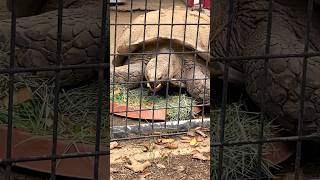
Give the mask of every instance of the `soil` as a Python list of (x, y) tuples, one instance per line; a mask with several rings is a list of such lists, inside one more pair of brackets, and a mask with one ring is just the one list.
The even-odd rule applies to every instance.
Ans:
[(159, 163), (165, 166), (165, 168), (159, 168), (154, 164), (142, 173), (134, 173), (130, 170), (126, 168), (123, 164), (119, 164), (111, 165), (111, 175), (114, 180), (122, 180), (133, 179), (131, 180), (139, 179), (141, 175), (145, 174), (150, 173), (150, 175), (146, 176), (146, 179), (151, 180), (178, 180), (182, 179), (189, 180), (206, 180), (210, 179), (210, 161), (201, 161), (193, 159), (191, 155), (187, 155), (185, 156), (174, 156), (167, 159), (157, 159)]

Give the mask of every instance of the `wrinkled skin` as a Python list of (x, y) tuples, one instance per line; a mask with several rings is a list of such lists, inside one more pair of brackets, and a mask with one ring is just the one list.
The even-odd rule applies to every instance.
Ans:
[[(271, 117), (277, 117), (276, 122), (293, 134), (296, 134), (297, 130), (299, 115), (299, 97), (302, 78), (302, 66), (303, 58), (283, 58), (281, 59), (270, 59), (268, 65), (267, 80), (264, 79), (264, 61), (260, 60), (239, 62), (239, 61), (232, 62), (231, 65), (246, 73), (245, 83), (247, 92), (257, 105), (262, 107), (262, 93), (264, 88), (266, 93), (264, 104), (266, 109), (266, 113)], [(227, 55), (226, 36), (227, 38), (228, 1), (221, 1), (220, 4), (216, 4), (217, 11), (213, 22), (218, 24), (217, 31), (212, 33), (210, 38), (212, 50), (212, 55), (216, 57), (229, 55), (234, 56), (246, 56), (263, 55), (265, 52), (265, 48), (267, 32), (267, 23), (268, 1), (264, 0), (238, 0), (235, 4), (235, 17), (231, 34), (230, 51)], [(293, 0), (275, 0), (273, 8), (273, 16), (270, 49), (270, 54), (293, 54), (302, 53), (304, 50), (306, 15), (307, 1)], [(307, 79), (305, 97), (304, 120), (303, 129), (304, 133), (315, 133), (320, 131), (320, 57), (313, 57), (308, 60), (307, 71)], [(309, 52), (319, 51), (320, 47), (320, 7), (315, 3), (311, 30)]]

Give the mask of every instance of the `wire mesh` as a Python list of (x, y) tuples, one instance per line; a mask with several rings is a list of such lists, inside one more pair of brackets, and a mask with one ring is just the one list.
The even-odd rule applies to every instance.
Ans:
[[(277, 27), (274, 22), (278, 20), (279, 16), (274, 9), (280, 4), (272, 0), (251, 1), (247, 0), (230, 0), (226, 1), (216, 0), (210, 3), (210, 22), (202, 22), (203, 17), (209, 17), (202, 10), (203, 6), (208, 7), (208, 1), (200, 1), (198, 11), (191, 11), (186, 1), (176, 0), (169, 1), (164, 0), (154, 1), (140, 1), (128, 0), (124, 5), (117, 2), (111, 4), (109, 0), (100, 1), (99, 11), (101, 16), (96, 23), (100, 24), (98, 53), (93, 64), (64, 64), (65, 56), (64, 52), (67, 30), (68, 23), (64, 23), (64, 0), (58, 0), (56, 10), (55, 59), (54, 63), (38, 67), (18, 67), (16, 61), (17, 34), (17, 14), (16, 10), (17, 0), (11, 0), (10, 59), (8, 68), (0, 67), (0, 74), (8, 75), (7, 128), (5, 159), (0, 159), (0, 164), (6, 166), (6, 178), (9, 178), (14, 163), (51, 160), (51, 180), (57, 179), (58, 160), (86, 157), (94, 158), (92, 179), (100, 179), (100, 157), (109, 155), (109, 142), (115, 140), (128, 140), (155, 137), (154, 132), (162, 131), (162, 136), (180, 134), (185, 133), (189, 128), (197, 126), (206, 126), (211, 122), (211, 164), (218, 164), (211, 171), (212, 179), (226, 179), (224, 170), (225, 154), (229, 147), (236, 148), (245, 145), (256, 145), (257, 150), (255, 155), (257, 159), (256, 170), (254, 179), (264, 179), (263, 168), (264, 145), (276, 142), (296, 142), (295, 173), (295, 179), (299, 179), (301, 171), (302, 141), (319, 140), (320, 136), (316, 134), (305, 134), (303, 130), (305, 115), (308, 61), (312, 58), (320, 57), (320, 52), (310, 50), (312, 45), (310, 41), (314, 4), (313, 0), (307, 1), (304, 38), (304, 49), (302, 53), (291, 52), (280, 54), (274, 53), (272, 47), (275, 43), (272, 34), (278, 34)], [(32, 157), (14, 157), (13, 153), (14, 105), (15, 82), (17, 74), (28, 73), (49, 72), (53, 72), (54, 85), (52, 131), (52, 147), (50, 155), (44, 155)], [(97, 78), (96, 85), (96, 100), (94, 146), (94, 152), (85, 152), (62, 154), (57, 153), (61, 107), (59, 105), (63, 72), (70, 70), (90, 70), (95, 70)], [(258, 102), (261, 112), (259, 119), (259, 129), (256, 139), (245, 139), (241, 141), (228, 141), (224, 138), (228, 135), (226, 128), (228, 109), (230, 72), (233, 68), (234, 62), (246, 64), (263, 60), (262, 73), (262, 90)], [(291, 61), (296, 61), (303, 58), (298, 100), (298, 107), (297, 135), (293, 135), (278, 137), (265, 137), (264, 130), (269, 113), (267, 104), (269, 71), (271, 62), (286, 60)], [(261, 31), (265, 33), (264, 42), (264, 49), (258, 53), (235, 51), (235, 37), (239, 38), (233, 31), (239, 27), (239, 11), (245, 9), (246, 3), (264, 3), (263, 10), (264, 14), (262, 20), (266, 22)], [(221, 65), (222, 91), (220, 95), (213, 91), (216, 87), (209, 87), (216, 77), (212, 70), (217, 64)], [(216, 129), (217, 123), (209, 120), (216, 119), (213, 100), (218, 96), (222, 98), (219, 113), (219, 127)], [(209, 39), (209, 37), (202, 37), (203, 27), (208, 29), (210, 25), (210, 44), (201, 44), (199, 38)], [(223, 43), (219, 44), (219, 37), (216, 33), (223, 24), (225, 25), (222, 35)], [(183, 30), (178, 38), (174, 32), (175, 28), (181, 26)], [(169, 100), (177, 92), (176, 105), (171, 105)], [(165, 114), (160, 124), (157, 118), (159, 110)], [(149, 23), (150, 13), (156, 11), (154, 21)], [(172, 69), (177, 58), (181, 64), (178, 69)], [(121, 104), (125, 107), (119, 112), (115, 106), (116, 102)], [(132, 89), (137, 89), (136, 98), (132, 100)], [(106, 134), (107, 143), (102, 143), (102, 134)], [(165, 100), (161, 107), (157, 103), (161, 97)], [(193, 35), (187, 30), (192, 27), (196, 30)], [(176, 18), (184, 18), (183, 22), (175, 22)], [(132, 113), (139, 113), (135, 118), (129, 117)], [(190, 44), (189, 39), (195, 38), (195, 44)], [(143, 115), (151, 111), (149, 119)], [(209, 102), (207, 95), (214, 93)], [(164, 22), (160, 19), (171, 16)], [(116, 99), (120, 92), (122, 99)], [(174, 113), (173, 117), (169, 116), (169, 111)], [(154, 27), (154, 32), (150, 32), (150, 27)], [(165, 26), (168, 33), (161, 30)], [(200, 49), (199, 46), (204, 46), (208, 49)], [(148, 67), (152, 69), (151, 73), (147, 72)], [(172, 71), (176, 72), (175, 76), (171, 76)], [(242, 26), (251, 26), (243, 22)], [(210, 117), (207, 109), (210, 105)], [(108, 174), (109, 169), (102, 170)], [(144, 98), (148, 98), (147, 106)], [(189, 22), (192, 17), (195, 22)], [(138, 107), (132, 108), (133, 103)], [(106, 151), (100, 146), (107, 147)], [(117, 86), (124, 86), (123, 90)], [(183, 100), (189, 103), (182, 104)], [(140, 18), (140, 23), (135, 19)], [(205, 70), (200, 72), (201, 67)], [(200, 78), (199, 72), (203, 73)], [(215, 50), (220, 49), (222, 53)], [(201, 66), (199, 62), (204, 62)], [(161, 91), (156, 90), (160, 87)], [(104, 131), (103, 126), (107, 127)], [(182, 4), (184, 8), (180, 9)]]
[[(319, 138), (318, 133), (306, 133), (303, 129), (305, 118), (306, 89), (308, 82), (307, 68), (310, 58), (319, 56), (317, 49), (310, 52), (311, 32), (311, 25), (314, 21), (312, 16), (314, 1), (299, 4), (305, 6), (305, 17), (303, 25), (304, 30), (301, 38), (304, 43), (304, 51), (296, 54), (297, 50), (287, 47), (288, 50), (281, 51), (279, 47), (273, 46), (286, 46), (287, 41), (281, 41), (281, 37), (289, 39), (298, 34), (283, 34), (281, 20), (282, 16), (280, 12), (281, 6), (287, 11), (295, 6), (287, 2), (280, 2), (271, 0), (267, 1), (254, 1), (237, 0), (221, 1), (217, 0), (212, 3), (213, 7), (211, 27), (211, 37), (210, 41), (211, 51), (211, 64), (212, 66), (220, 62), (224, 64), (223, 85), (223, 89), (220, 118), (220, 127), (218, 132), (212, 132), (211, 152), (217, 152), (213, 150), (218, 148), (218, 162), (211, 161), (212, 164), (217, 163), (219, 169), (211, 169), (211, 175), (215, 174), (218, 179), (226, 179), (226, 171), (223, 167), (225, 155), (224, 154), (226, 147), (236, 147), (246, 144), (257, 144), (257, 151), (256, 155), (258, 160), (256, 166), (256, 174), (254, 179), (266, 179), (262, 172), (263, 170), (262, 164), (264, 152), (263, 147), (264, 145), (272, 143), (273, 139), (279, 142), (286, 142), (291, 141), (296, 143), (295, 171), (294, 179), (301, 179), (302, 142), (310, 140), (314, 142)], [(256, 101), (261, 111), (261, 113), (259, 133), (256, 140), (245, 140), (242, 142), (226, 142), (225, 139), (226, 134), (224, 133), (226, 117), (226, 109), (228, 105), (227, 98), (228, 92), (229, 71), (233, 64), (239, 62), (244, 63), (244, 69), (249, 62), (257, 63), (261, 60), (261, 67), (255, 66), (261, 74), (261, 94), (259, 94)], [(270, 93), (276, 93), (276, 90), (270, 92), (269, 87), (275, 84), (268, 84), (268, 79), (270, 75), (271, 63), (279, 62), (279, 64), (285, 60), (290, 61), (299, 61), (299, 58), (303, 58), (303, 63), (301, 63), (301, 76), (299, 76), (299, 97), (296, 101), (299, 105), (295, 110), (299, 112), (297, 115), (297, 120), (291, 123), (297, 124), (296, 129), (297, 136), (284, 136), (270, 139), (264, 135), (265, 124), (270, 116), (270, 104), (266, 104), (270, 99)], [(259, 37), (262, 43), (256, 42), (255, 46), (250, 45), (250, 40)], [(250, 15), (261, 19), (250, 25)], [(220, 36), (214, 33), (214, 30), (221, 28), (225, 28)], [(272, 81), (280, 81), (279, 77), (272, 75)], [(246, 32), (250, 35), (247, 38), (241, 39), (245, 35), (241, 34)], [(236, 47), (237, 41), (242, 41), (240, 47)], [(257, 81), (257, 79), (250, 79), (245, 82), (252, 81)], [(247, 74), (247, 77), (254, 76), (254, 74)], [(291, 25), (287, 25), (286, 28), (290, 29)], [(223, 50), (223, 52), (219, 52), (215, 49)], [(211, 157), (213, 160), (215, 156), (213, 153)], [(255, 14), (255, 10), (260, 13)], [(281, 118), (286, 118), (280, 114)], [(261, 47), (265, 47), (263, 51)], [(245, 48), (253, 48), (249, 50)], [(218, 136), (217, 139), (214, 135)], [(280, 119), (275, 120), (282, 121)]]

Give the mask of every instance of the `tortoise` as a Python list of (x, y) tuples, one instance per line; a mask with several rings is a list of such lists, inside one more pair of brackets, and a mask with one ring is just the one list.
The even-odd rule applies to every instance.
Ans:
[[(285, 130), (287, 135), (296, 135), (298, 128), (300, 102), (301, 96), (302, 73), (303, 57), (294, 57), (290, 56), (281, 58), (272, 58), (268, 60), (267, 77), (265, 80), (264, 60), (233, 61), (230, 65), (245, 74), (244, 82), (246, 92), (258, 107), (262, 107), (264, 104), (266, 114)], [(268, 0), (238, 0), (234, 2), (234, 16), (230, 39), (230, 47), (226, 47), (228, 20), (228, 16), (229, 1), (218, 1), (215, 5), (215, 12), (212, 16), (217, 28), (212, 32), (210, 39), (211, 45), (211, 53), (213, 57), (237, 56), (243, 56), (250, 57), (265, 55), (266, 46), (268, 11)], [(271, 37), (269, 53), (272, 55), (297, 54), (304, 52), (305, 47), (306, 25), (306, 10), (308, 6), (308, 1), (298, 0), (274, 0), (273, 7)], [(302, 124), (302, 133), (307, 134), (320, 133), (320, 58), (317, 56), (308, 59), (307, 63), (306, 84), (304, 104), (304, 120)], [(314, 1), (313, 8), (312, 24), (310, 28), (309, 48), (309, 52), (320, 52), (320, 6), (319, 1)], [(265, 100), (262, 99), (263, 92), (265, 92)]]
[[(53, 0), (41, 1), (34, 2), (31, 7), (26, 6), (25, 2), (31, 3), (31, 0), (26, 1), (22, 0), (17, 0), (17, 10), (19, 15), (24, 17), (17, 18), (16, 39), (16, 66), (20, 67), (33, 68), (55, 65), (56, 61), (57, 37), (57, 11), (50, 11), (56, 9), (57, 1)], [(96, 63), (101, 40), (101, 9), (99, 3), (95, 0), (86, 1), (82, 0), (68, 0), (64, 2), (62, 33), (62, 53), (63, 65), (78, 65)], [(61, 86), (73, 86), (81, 83), (85, 83), (94, 77), (95, 73), (95, 69), (75, 69), (71, 70), (65, 70), (61, 71)], [(11, 19), (0, 21), (0, 49), (3, 51), (9, 51), (8, 43), (10, 42)], [(36, 75), (51, 77), (54, 75), (54, 71), (48, 71), (44, 72), (37, 72)], [(34, 12), (29, 8), (41, 6), (41, 11)], [(12, 0), (7, 0), (9, 5)]]
[[(159, 91), (168, 81), (175, 86), (180, 86), (187, 89), (187, 92), (199, 102), (208, 103), (210, 98), (210, 69), (207, 63), (209, 60), (208, 46), (210, 17), (200, 12), (200, 19), (198, 12), (188, 11), (187, 18), (187, 24), (197, 24), (199, 18), (199, 28), (195, 25), (187, 25), (186, 32), (184, 27), (186, 10), (182, 8), (175, 8), (174, 13), (169, 9), (163, 9), (146, 13), (146, 24), (148, 24), (145, 29), (140, 25), (132, 26), (130, 33), (130, 27), (126, 27), (116, 48), (117, 54), (112, 62), (115, 72), (111, 68), (112, 81), (114, 75), (114, 83), (126, 83), (128, 88), (135, 88), (140, 86), (139, 82), (144, 78), (148, 81), (147, 86), (153, 91)], [(144, 14), (133, 20), (133, 24), (144, 24)], [(158, 19), (160, 13), (160, 24), (167, 24), (159, 26), (159, 33), (158, 30)], [(181, 24), (172, 26), (172, 13), (174, 17), (173, 24)], [(141, 52), (146, 53), (146, 55), (141, 55)], [(194, 53), (196, 51), (201, 53)]]
[[(140, 82), (144, 79), (148, 81), (147, 85), (151, 91), (158, 91), (169, 81), (171, 85), (180, 86), (187, 89), (187, 92), (199, 102), (208, 103), (210, 99), (210, 73), (218, 77), (221, 76), (223, 65), (219, 63), (215, 63), (209, 67), (207, 63), (210, 59), (208, 49), (210, 26), (210, 17), (206, 14), (193, 11), (187, 11), (187, 22), (185, 21), (186, 11), (184, 8), (176, 8), (172, 13), (172, 9), (163, 9), (150, 12), (146, 14), (146, 22), (143, 14), (133, 20), (132, 24), (147, 24), (145, 28), (140, 25), (136, 25), (128, 26), (123, 32), (116, 49), (117, 54), (111, 63), (114, 67), (110, 69), (111, 76), (111, 82), (118, 83), (125, 83), (128, 88), (135, 88), (140, 86)], [(233, 68), (229, 68), (233, 75), (230, 79), (230, 82), (242, 81), (243, 74)], [(158, 20), (160, 14), (160, 25), (158, 29)], [(185, 23), (187, 24), (185, 29)]]

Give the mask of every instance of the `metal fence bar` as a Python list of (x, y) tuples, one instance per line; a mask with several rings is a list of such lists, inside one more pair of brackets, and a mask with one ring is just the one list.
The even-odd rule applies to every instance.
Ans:
[[(172, 48), (172, 40), (173, 30), (174, 18), (175, 6), (176, 0), (171, 1), (173, 2), (172, 7), (172, 12), (171, 17), (172, 15), (171, 24), (170, 34), (169, 45), (170, 52), (169, 55), (168, 64), (172, 63), (171, 62)], [(169, 90), (169, 83), (171, 82), (167, 81), (166, 84), (166, 99), (165, 110), (165, 114), (169, 113), (168, 112), (168, 106)], [(166, 115), (165, 119), (164, 128), (168, 127), (167, 126), (167, 121), (168, 119)], [(168, 74), (170, 73), (170, 69), (169, 67), (167, 72)]]
[[(158, 12), (159, 10), (158, 17), (158, 22), (157, 27), (158, 27), (157, 31), (157, 35), (156, 40), (157, 41), (155, 51), (156, 49), (155, 56), (155, 68), (154, 77), (156, 81), (157, 77), (157, 73), (158, 59), (159, 46), (160, 28), (161, 16), (161, 12), (162, 0), (159, 0), (159, 7)], [(154, 119), (155, 109), (154, 111), (155, 107), (155, 98), (154, 98), (156, 94), (156, 91), (154, 91), (152, 96), (153, 98), (152, 115), (152, 131), (154, 128)], [(168, 67), (169, 69), (170, 67), (170, 63)]]
[[(10, 73), (9, 74), (9, 90), (8, 111), (8, 123), (7, 140), (6, 145), (7, 143), (6, 155), (6, 159), (10, 159), (12, 155), (12, 140), (13, 132), (12, 134), (13, 126), (13, 105), (14, 85), (14, 72)], [(16, 1), (12, 0), (12, 5), (11, 3), (12, 8), (11, 19), (11, 25), (10, 54), (10, 70), (13, 70), (15, 65), (15, 61), (16, 31)], [(11, 172), (12, 164), (10, 163), (6, 165), (6, 178), (8, 178), (11, 176), (10, 173)]]
[[(112, 56), (114, 60), (116, 58), (116, 54), (117, 40), (117, 25), (116, 25), (118, 21), (118, 0), (116, 0), (115, 11), (115, 16), (114, 33), (115, 31), (114, 40), (114, 47), (113, 54), (110, 53), (110, 57)], [(112, 139), (113, 137), (113, 131), (114, 117), (114, 113), (111, 114), (110, 123), (110, 127), (111, 131), (110, 135)], [(113, 75), (112, 80), (112, 102), (114, 102), (115, 92), (115, 84), (113, 82), (115, 81), (115, 77)], [(112, 71), (115, 72), (115, 66), (113, 66)], [(114, 112), (114, 106), (112, 106), (112, 112)], [(110, 22), (110, 27), (112, 26)], [(110, 72), (109, 73), (110, 75)]]
[[(223, 84), (222, 103), (220, 121), (220, 132), (216, 132), (219, 133), (219, 139), (222, 144), (219, 148), (218, 159), (218, 167), (217, 171), (218, 175), (218, 180), (222, 180), (223, 174), (223, 154), (224, 148), (223, 144), (224, 140), (224, 136), (226, 115), (226, 110), (228, 85), (229, 67), (229, 63), (225, 62), (224, 72), (223, 79)], [(226, 54), (227, 58), (229, 56), (231, 39), (231, 32), (233, 28), (234, 14), (234, 0), (229, 0), (228, 21), (227, 27), (226, 46)]]
[[(51, 172), (51, 180), (55, 180), (56, 178), (56, 169), (57, 161), (56, 157), (57, 155), (57, 145), (58, 133), (59, 103), (60, 82), (60, 74), (61, 70), (59, 69), (58, 68), (55, 72), (55, 77), (54, 98), (54, 105), (53, 109), (54, 113), (53, 122), (53, 132), (52, 143)], [(63, 0), (58, 0), (58, 11), (57, 32), (57, 42), (56, 63), (56, 67), (61, 67), (62, 65), (62, 39), (63, 9)]]
[[(144, 5), (144, 25), (143, 36), (142, 53), (143, 53), (142, 57), (144, 60), (145, 56), (145, 44), (146, 32), (147, 16), (146, 18), (147, 12), (147, 8), (148, 0), (145, 0), (144, 3), (145, 7)], [(139, 131), (141, 128), (141, 120), (142, 107), (143, 91), (143, 83), (144, 75), (143, 73), (141, 74), (140, 89), (141, 89), (140, 92), (139, 111), (140, 109), (139, 114)], [(141, 69), (143, 70), (145, 65), (143, 60), (141, 63)], [(141, 131), (140, 134), (138, 135), (141, 135)]]
[[(132, 19), (133, 13), (133, 0), (130, 0), (130, 14), (129, 23), (130, 21), (129, 26), (129, 52), (131, 52), (132, 44), (131, 46), (132, 36), (132, 23), (133, 17)], [(128, 68), (127, 75), (128, 81), (130, 84), (130, 64), (132, 56), (130, 54), (128, 57)], [(129, 88), (127, 88), (126, 91), (127, 94), (126, 99), (126, 111), (128, 111), (129, 101)], [(126, 112), (125, 121), (125, 132), (127, 135), (128, 118), (128, 112)], [(116, 48), (115, 46), (114, 48)]]
[[(298, 137), (302, 136), (303, 135), (303, 131), (304, 111), (305, 91), (306, 87), (306, 77), (307, 69), (308, 57), (304, 57), (303, 62), (303, 67), (301, 88), (300, 92), (299, 101), (299, 109), (298, 130)], [(313, 0), (308, 0), (307, 5), (307, 10), (306, 29), (305, 43), (304, 52), (308, 54), (309, 49), (310, 33), (311, 24), (313, 7)], [(301, 150), (302, 146), (301, 148), (302, 141), (298, 139), (296, 147), (297, 148), (296, 152), (295, 167), (295, 180), (299, 180), (300, 178), (300, 174)]]
[[(269, 0), (268, 7), (267, 22), (267, 28), (266, 41), (265, 50), (264, 54), (266, 55), (270, 54), (270, 43), (271, 39), (272, 23), (273, 0)], [(267, 95), (266, 92), (267, 87), (267, 83), (264, 83), (263, 86), (262, 90), (261, 103), (261, 110), (262, 114), (260, 119), (259, 120), (260, 125), (259, 132), (259, 140), (262, 140), (264, 137), (264, 122), (266, 119), (265, 100)], [(258, 146), (258, 159), (257, 178), (260, 179), (262, 178), (262, 159), (263, 143), (259, 143)], [(267, 82), (268, 74), (268, 69), (269, 59), (265, 57), (264, 62), (264, 67), (263, 72), (264, 82)]]
[[(96, 154), (94, 160), (94, 179), (97, 180), (99, 179), (99, 165), (100, 163), (99, 158), (101, 156), (96, 153), (100, 152), (101, 137), (101, 130), (102, 118), (104, 113), (102, 112), (106, 111), (105, 106), (103, 105), (107, 105), (107, 107), (109, 107), (109, 103), (103, 98), (108, 94), (109, 96), (109, 87), (105, 87), (105, 80), (111, 78), (106, 77), (105, 74), (105, 70), (110, 68), (100, 68), (98, 72), (97, 97), (98, 95), (97, 104), (96, 126), (95, 145), (95, 150)], [(100, 60), (100, 63), (105, 63), (107, 62), (109, 58), (107, 58), (108, 54), (110, 53), (109, 49), (110, 49), (110, 42), (109, 38), (110, 36), (108, 23), (110, 22), (109, 19), (109, 1), (111, 0), (102, 0), (101, 29), (101, 57), (97, 59)], [(109, 116), (107, 116), (107, 120), (109, 123)], [(106, 169), (107, 172), (110, 172), (110, 169)], [(106, 141), (109, 142), (110, 140)], [(107, 110), (108, 112), (109, 108)]]
[[(183, 39), (182, 54), (181, 53), (182, 57), (182, 66), (185, 66), (185, 60), (184, 55), (186, 51), (185, 50), (186, 38), (186, 34), (188, 19), (188, 8), (186, 8), (185, 15), (185, 19), (184, 30)], [(183, 87), (179, 86), (179, 99), (178, 97), (179, 105), (178, 104), (179, 108), (181, 105), (181, 98), (182, 88)], [(178, 110), (178, 125), (177, 125), (179, 128), (180, 114), (180, 108)], [(183, 77), (183, 71), (181, 68), (180, 77)]]

